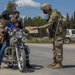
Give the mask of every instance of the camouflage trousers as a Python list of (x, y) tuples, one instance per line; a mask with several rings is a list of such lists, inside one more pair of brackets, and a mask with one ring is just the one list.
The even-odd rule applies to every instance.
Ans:
[(55, 37), (54, 38), (52, 42), (53, 44), (53, 58), (54, 62), (58, 62), (56, 63), (60, 62), (61, 63), (63, 59), (63, 46), (65, 35), (66, 35), (65, 32), (64, 33)]

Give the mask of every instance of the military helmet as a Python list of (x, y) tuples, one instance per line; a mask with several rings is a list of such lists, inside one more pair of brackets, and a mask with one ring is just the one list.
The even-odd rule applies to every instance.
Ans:
[(51, 5), (49, 3), (45, 3), (41, 6), (41, 10), (47, 10), (51, 9)]
[(9, 20), (10, 19), (9, 14), (10, 16), (11, 12), (12, 11), (6, 10), (2, 12), (2, 16), (5, 20)]

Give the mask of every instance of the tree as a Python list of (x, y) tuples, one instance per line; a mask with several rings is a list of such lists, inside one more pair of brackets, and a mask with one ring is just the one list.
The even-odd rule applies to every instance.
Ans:
[(9, 1), (6, 7), (6, 9), (13, 12), (14, 11), (15, 11), (17, 6), (15, 2), (13, 1)]
[(68, 28), (70, 28), (70, 18), (68, 13), (67, 12), (67, 16), (66, 16), (68, 24)]
[(34, 24), (34, 25), (39, 26), (43, 25), (47, 23), (46, 19), (44, 19), (39, 16), (33, 18)]
[(70, 21), (70, 29), (73, 29), (73, 25), (75, 25), (73, 23), (74, 19), (72, 15)]
[(73, 25), (74, 30), (75, 28), (75, 12), (74, 10), (74, 14)]

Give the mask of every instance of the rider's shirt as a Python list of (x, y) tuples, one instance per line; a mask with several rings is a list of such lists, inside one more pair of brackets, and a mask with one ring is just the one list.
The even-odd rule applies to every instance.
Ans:
[(9, 28), (8, 34), (9, 32), (9, 34), (13, 31), (21, 29), (18, 25), (17, 28), (13, 23)]

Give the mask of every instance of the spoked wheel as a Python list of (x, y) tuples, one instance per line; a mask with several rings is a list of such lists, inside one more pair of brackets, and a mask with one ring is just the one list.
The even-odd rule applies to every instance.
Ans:
[(18, 67), (21, 72), (24, 72), (26, 68), (26, 55), (25, 50), (21, 50), (21, 53), (19, 54)]

